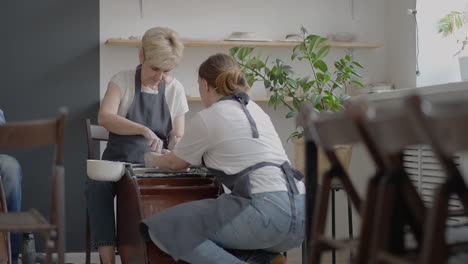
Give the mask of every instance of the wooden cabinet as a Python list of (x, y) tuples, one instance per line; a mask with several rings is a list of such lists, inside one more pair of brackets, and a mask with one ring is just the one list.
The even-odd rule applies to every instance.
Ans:
[(118, 250), (123, 264), (146, 264), (153, 263), (162, 264), (167, 264), (186, 263), (181, 261), (175, 261), (169, 256), (157, 248), (151, 241), (145, 242), (140, 234), (139, 225), (142, 219), (146, 218), (158, 213), (164, 209), (178, 204), (208, 198), (216, 198), (221, 190), (212, 177), (189, 177), (181, 175), (181, 177), (153, 178), (136, 178), (126, 174), (122, 178), (117, 184), (117, 232)]

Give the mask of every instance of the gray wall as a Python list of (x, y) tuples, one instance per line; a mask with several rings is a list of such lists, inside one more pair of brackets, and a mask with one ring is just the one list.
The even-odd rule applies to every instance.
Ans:
[[(39, 1), (12, 0), (2, 1), (0, 15), (1, 40), (0, 45), (0, 107), (4, 110), (7, 121), (23, 120), (56, 116), (59, 106), (68, 106), (69, 114), (67, 120), (65, 146), (67, 237), (67, 251), (82, 251), (84, 243), (84, 193), (86, 146), (84, 124), (83, 118), (96, 116), (99, 99), (99, 1), (93, 0), (69, 1), (61, 0), (43, 0)], [(33, 150), (9, 152), (18, 158), (24, 170), (23, 187), (23, 208), (38, 207), (47, 214), (49, 182), (49, 171), (46, 165), (50, 165), (51, 159), (46, 159), (45, 154), (50, 152), (50, 149)]]

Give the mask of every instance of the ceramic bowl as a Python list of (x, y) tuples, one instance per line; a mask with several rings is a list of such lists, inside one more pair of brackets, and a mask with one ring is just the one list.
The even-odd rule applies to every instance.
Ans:
[(126, 163), (122, 162), (109, 161), (103, 160), (87, 160), (87, 174), (89, 178), (94, 180), (101, 181), (118, 181), (122, 177), (125, 172), (125, 167)]
[(244, 38), (248, 39), (255, 38), (257, 37), (256, 33), (252, 32), (232, 32), (230, 36), (228, 37), (231, 38)]
[(348, 32), (336, 32), (338, 33), (334, 34), (334, 40), (340, 42), (351, 42), (355, 40), (355, 34)]

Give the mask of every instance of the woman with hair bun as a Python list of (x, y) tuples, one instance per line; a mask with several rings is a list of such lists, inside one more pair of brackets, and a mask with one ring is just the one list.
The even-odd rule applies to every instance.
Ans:
[[(287, 260), (280, 253), (301, 245), (304, 233), (305, 186), (301, 181), (303, 175), (291, 167), (279, 137), (269, 117), (248, 95), (249, 86), (235, 59), (225, 54), (217, 54), (210, 57), (200, 65), (198, 83), (202, 102), (206, 108), (198, 113), (188, 124), (185, 135), (172, 151), (164, 154), (149, 153), (145, 154), (145, 165), (174, 170), (179, 170), (192, 166), (205, 165), (222, 182), (226, 192), (216, 199), (208, 199), (181, 204), (167, 209), (143, 221), (141, 225), (142, 234), (146, 239), (150, 239), (161, 249), (177, 259), (196, 264), (222, 264), (265, 263), (286, 264)], [(250, 256), (243, 254), (242, 258), (232, 252), (251, 252)]]

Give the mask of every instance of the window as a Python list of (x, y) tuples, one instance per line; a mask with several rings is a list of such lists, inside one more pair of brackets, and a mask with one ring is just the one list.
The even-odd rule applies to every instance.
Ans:
[(421, 74), (417, 79), (417, 87), (453, 82), (457, 82), (461, 80), (458, 58), (453, 56), (457, 51), (459, 47), (454, 36), (444, 38), (437, 31), (437, 21), (452, 11), (462, 11), (468, 9), (468, 0), (447, 0), (443, 1), (437, 0), (421, 0), (417, 2), (417, 16), (419, 47), (419, 65)]
[[(407, 148), (403, 156), (404, 164), (406, 170), (421, 196), (426, 205), (430, 207), (434, 196), (434, 192), (440, 184), (444, 182), (446, 177), (432, 151), (429, 147), (420, 145), (416, 146), (412, 146)], [(461, 205), (458, 199), (454, 198), (449, 200), (449, 206), (450, 210), (457, 210), (462, 209)], [(464, 223), (468, 219), (458, 218), (451, 218), (451, 223)], [(455, 155), (454, 158), (455, 163), (460, 167), (462, 160), (461, 155)]]

